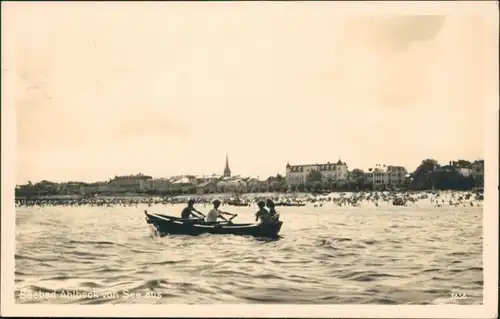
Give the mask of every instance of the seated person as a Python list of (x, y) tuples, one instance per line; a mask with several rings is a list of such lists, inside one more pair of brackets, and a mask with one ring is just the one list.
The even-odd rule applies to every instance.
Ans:
[(271, 199), (267, 199), (266, 202), (266, 206), (269, 212), (270, 216), (277, 220), (279, 219), (279, 215), (276, 211), (275, 209), (275, 205), (273, 201)]
[(227, 221), (229, 221), (221, 215), (236, 216), (233, 214), (221, 211), (219, 209), (221, 202), (217, 199), (212, 202), (214, 207), (213, 209), (209, 211), (206, 217), (205, 221), (208, 223), (215, 223), (219, 217)]
[(265, 223), (270, 221), (271, 220), (271, 216), (269, 212), (265, 209), (265, 205), (266, 205), (264, 201), (259, 201), (257, 204), (259, 208), (255, 215), (256, 215), (256, 220), (257, 222), (260, 218), (261, 223)]
[(183, 219), (188, 219), (192, 216), (194, 216), (196, 218), (204, 218), (194, 214), (194, 212), (198, 213), (203, 216), (203, 214), (195, 209), (194, 206), (195, 200), (193, 199), (189, 199), (186, 207), (182, 210), (181, 217)]

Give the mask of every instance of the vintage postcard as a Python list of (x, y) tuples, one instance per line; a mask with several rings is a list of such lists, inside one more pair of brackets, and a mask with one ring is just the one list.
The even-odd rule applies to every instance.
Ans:
[(26, 316), (253, 317), (321, 318), (348, 317), (492, 318), (497, 316), (498, 288), (498, 9), (494, 1), (426, 2), (14, 2), (2, 3), (2, 115), (1, 314)]

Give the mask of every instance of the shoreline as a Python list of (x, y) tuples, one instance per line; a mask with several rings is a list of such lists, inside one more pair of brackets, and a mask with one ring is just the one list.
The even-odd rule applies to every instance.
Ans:
[(460, 190), (394, 190), (378, 191), (374, 190), (366, 191), (337, 191), (320, 193), (310, 192), (295, 192), (291, 193), (283, 192), (270, 192), (248, 193), (237, 194), (233, 193), (188, 194), (174, 195), (158, 195), (139, 193), (109, 194), (102, 195), (98, 194), (93, 196), (83, 195), (53, 195), (31, 196), (19, 196), (15, 197), (15, 201), (22, 200), (83, 200), (122, 199), (157, 199), (162, 198), (177, 199), (198, 198), (202, 199), (211, 198), (234, 198), (249, 199), (267, 197), (277, 197), (290, 199), (293, 198), (307, 197), (311, 198), (318, 197), (335, 197), (348, 194), (352, 195), (373, 194), (384, 194), (396, 196), (400, 195), (423, 194), (456, 193), (454, 192), (473, 193), (477, 193), (481, 188), (476, 189)]

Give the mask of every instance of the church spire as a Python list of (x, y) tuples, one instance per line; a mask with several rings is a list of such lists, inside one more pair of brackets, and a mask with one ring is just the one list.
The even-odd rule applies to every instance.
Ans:
[(226, 161), (225, 168), (223, 174), (224, 177), (229, 177), (231, 176), (231, 172), (229, 166), (228, 158), (228, 154), (226, 152)]

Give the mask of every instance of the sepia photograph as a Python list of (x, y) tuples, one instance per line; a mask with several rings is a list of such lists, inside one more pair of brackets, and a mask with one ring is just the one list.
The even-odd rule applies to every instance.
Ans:
[(204, 317), (429, 317), (492, 318), (498, 315), (498, 12), (495, 1), (455, 2), (285, 2), (2, 2), (2, 315), (64, 315)]

